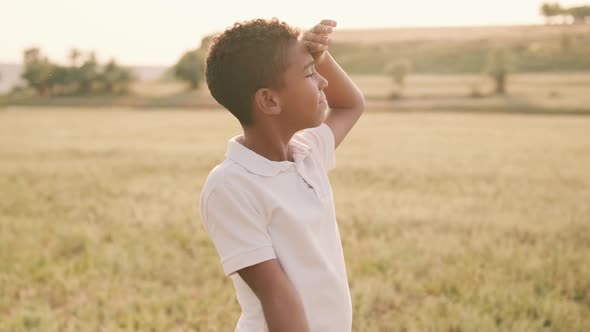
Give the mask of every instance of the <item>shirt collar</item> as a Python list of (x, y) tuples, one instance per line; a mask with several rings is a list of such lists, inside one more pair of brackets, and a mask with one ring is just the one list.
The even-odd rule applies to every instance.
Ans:
[(274, 176), (298, 163), (304, 159), (309, 153), (311, 148), (303, 143), (292, 139), (289, 143), (292, 148), (294, 162), (286, 161), (272, 161), (249, 149), (237, 141), (244, 135), (240, 134), (231, 138), (228, 142), (227, 147), (226, 157), (232, 160), (253, 173), (264, 176)]

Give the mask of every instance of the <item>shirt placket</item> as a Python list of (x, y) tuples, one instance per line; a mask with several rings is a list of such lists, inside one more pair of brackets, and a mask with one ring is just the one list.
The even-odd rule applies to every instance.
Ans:
[(309, 188), (313, 190), (315, 194), (318, 199), (320, 198), (320, 195), (318, 190), (317, 185), (315, 185), (310, 181), (308, 179), (307, 174), (305, 174), (304, 170), (299, 168), (300, 167), (296, 167), (297, 174), (299, 175), (299, 176)]

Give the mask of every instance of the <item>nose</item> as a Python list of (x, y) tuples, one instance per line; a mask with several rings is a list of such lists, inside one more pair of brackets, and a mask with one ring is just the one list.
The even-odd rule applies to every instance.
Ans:
[(320, 90), (321, 90), (325, 89), (328, 85), (328, 80), (326, 79), (322, 76), (318, 74), (318, 78), (319, 78), (318, 82), (318, 86)]

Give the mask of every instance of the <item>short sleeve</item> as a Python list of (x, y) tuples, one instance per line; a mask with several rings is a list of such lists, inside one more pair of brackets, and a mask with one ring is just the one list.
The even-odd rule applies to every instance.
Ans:
[(231, 185), (223, 183), (216, 186), (209, 195), (201, 197), (200, 208), (201, 219), (208, 234), (216, 248), (225, 274), (229, 276), (241, 269), (271, 259), (276, 258), (271, 239), (267, 231), (267, 222), (250, 201), (244, 192), (236, 190)]
[(332, 130), (324, 121), (320, 126), (303, 130), (296, 134), (305, 141), (304, 143), (311, 145), (317, 156), (323, 163), (327, 172), (335, 168), (336, 161), (335, 158), (335, 138)]

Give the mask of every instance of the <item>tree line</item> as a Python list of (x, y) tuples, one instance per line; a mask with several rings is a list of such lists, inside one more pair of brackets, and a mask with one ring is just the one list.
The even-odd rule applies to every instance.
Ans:
[(585, 24), (590, 23), (590, 6), (578, 6), (566, 8), (561, 6), (559, 3), (555, 2), (556, 3), (543, 3), (540, 9), (541, 13), (546, 19), (547, 23), (550, 24), (555, 21), (556, 18), (561, 18), (561, 23), (573, 22), (575, 24)]
[(28, 86), (34, 90), (38, 95), (43, 96), (84, 95), (103, 93), (123, 94), (127, 92), (131, 83), (136, 79), (130, 69), (120, 66), (113, 58), (103, 65), (98, 62), (94, 52), (83, 53), (77, 49), (71, 49), (69, 56), (70, 63), (66, 66), (55, 63), (42, 53), (39, 48), (34, 47), (25, 50), (23, 60), (24, 68), (21, 76)]
[[(88, 52), (84, 55), (79, 49), (72, 49), (69, 54), (70, 64), (65, 66), (55, 63), (42, 53), (39, 48), (33, 47), (25, 50), (23, 56), (23, 63), (24, 67), (21, 77), (28, 87), (41, 96), (68, 96), (102, 94), (125, 94), (129, 92), (131, 84), (137, 80), (131, 69), (119, 65), (114, 58), (103, 65), (99, 63), (94, 52)], [(189, 89), (198, 89), (203, 78), (204, 58), (201, 51), (197, 49), (186, 51), (170, 69), (169, 74), (179, 80), (187, 82)]]

